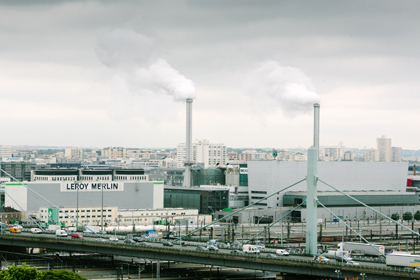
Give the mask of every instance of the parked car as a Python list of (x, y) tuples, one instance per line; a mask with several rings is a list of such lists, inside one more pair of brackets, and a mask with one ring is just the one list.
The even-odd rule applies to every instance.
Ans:
[(347, 263), (345, 264), (352, 265), (360, 265), (360, 264), (352, 260), (351, 261), (347, 261)]
[(195, 250), (200, 251), (208, 251), (208, 248), (201, 246), (199, 246), (195, 248), (197, 249)]
[(167, 246), (171, 247), (174, 245), (172, 243), (168, 241), (164, 241), (163, 244), (163, 246)]
[(136, 242), (134, 240), (130, 239), (126, 239), (125, 238), (124, 243), (131, 244), (135, 244)]
[(240, 250), (233, 250), (229, 253), (234, 254), (244, 254), (244, 252)]
[(278, 249), (277, 251), (276, 249), (276, 254), (280, 256), (289, 256), (289, 252), (285, 251), (287, 250), (282, 249)]
[(219, 251), (219, 250), (216, 246), (210, 245), (207, 247), (208, 250), (213, 251)]

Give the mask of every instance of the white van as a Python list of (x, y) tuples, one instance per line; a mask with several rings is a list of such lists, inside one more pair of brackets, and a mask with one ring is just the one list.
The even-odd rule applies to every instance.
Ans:
[(59, 229), (61, 230), (56, 230), (56, 236), (59, 237), (67, 237), (68, 235), (66, 231), (64, 230)]
[(284, 256), (289, 256), (289, 252), (285, 251), (287, 250), (281, 249), (277, 249), (276, 252), (277, 255)]
[(244, 253), (253, 254), (259, 254), (260, 252), (256, 245), (243, 245), (243, 251)]

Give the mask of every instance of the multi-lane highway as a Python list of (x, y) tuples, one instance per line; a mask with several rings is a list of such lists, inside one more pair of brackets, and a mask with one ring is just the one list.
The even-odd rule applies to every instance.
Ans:
[(371, 274), (370, 279), (412, 279), (420, 276), (412, 269), (391, 269), (380, 263), (360, 262), (360, 265), (348, 265), (334, 261), (324, 262), (315, 261), (310, 257), (302, 255), (278, 256), (269, 255), (275, 253), (275, 249), (265, 249), (260, 255), (231, 254), (232, 249), (222, 243), (217, 251), (198, 251), (195, 247), (205, 245), (205, 243), (193, 242), (187, 242), (187, 247), (176, 244), (172, 247), (163, 246), (163, 242), (131, 243), (125, 243), (122, 236), (116, 236), (120, 239), (116, 242), (109, 241), (110, 236), (89, 236), (85, 234), (84, 239), (73, 239), (69, 237), (59, 237), (49, 234), (33, 234), (24, 232), (19, 234), (6, 233), (0, 237), (0, 244), (29, 247), (38, 247), (61, 251), (96, 253), (128, 256), (175, 261), (232, 267), (247, 268), (266, 271), (273, 271), (306, 275), (316, 275), (330, 277), (334, 277), (337, 269), (349, 277), (355, 277), (362, 272)]

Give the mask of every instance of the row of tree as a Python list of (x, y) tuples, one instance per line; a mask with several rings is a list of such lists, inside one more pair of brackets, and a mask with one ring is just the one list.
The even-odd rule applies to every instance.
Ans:
[(45, 279), (52, 280), (87, 280), (86, 278), (82, 277), (76, 273), (63, 270), (51, 270), (43, 272), (38, 271), (35, 267), (31, 267), (24, 263), (22, 266), (17, 266), (13, 265), (8, 267), (8, 269), (5, 269), (0, 272), (0, 279), (11, 280), (47, 280)]
[[(402, 217), (403, 221), (412, 221), (413, 219), (417, 221), (420, 221), (420, 211), (418, 210), (414, 215), (410, 212), (405, 212)], [(391, 219), (395, 220), (396, 221), (400, 219), (400, 215), (397, 213), (395, 213), (391, 215)]]

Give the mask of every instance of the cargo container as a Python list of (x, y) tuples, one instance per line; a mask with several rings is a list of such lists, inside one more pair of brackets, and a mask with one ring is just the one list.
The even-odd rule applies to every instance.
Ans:
[[(372, 244), (372, 246), (369, 244), (365, 243), (345, 242), (343, 247), (342, 250), (351, 252), (352, 255), (357, 254), (375, 256), (380, 256), (384, 254), (385, 252), (385, 247), (384, 245)], [(341, 243), (340, 242), (339, 247), (341, 247)]]

